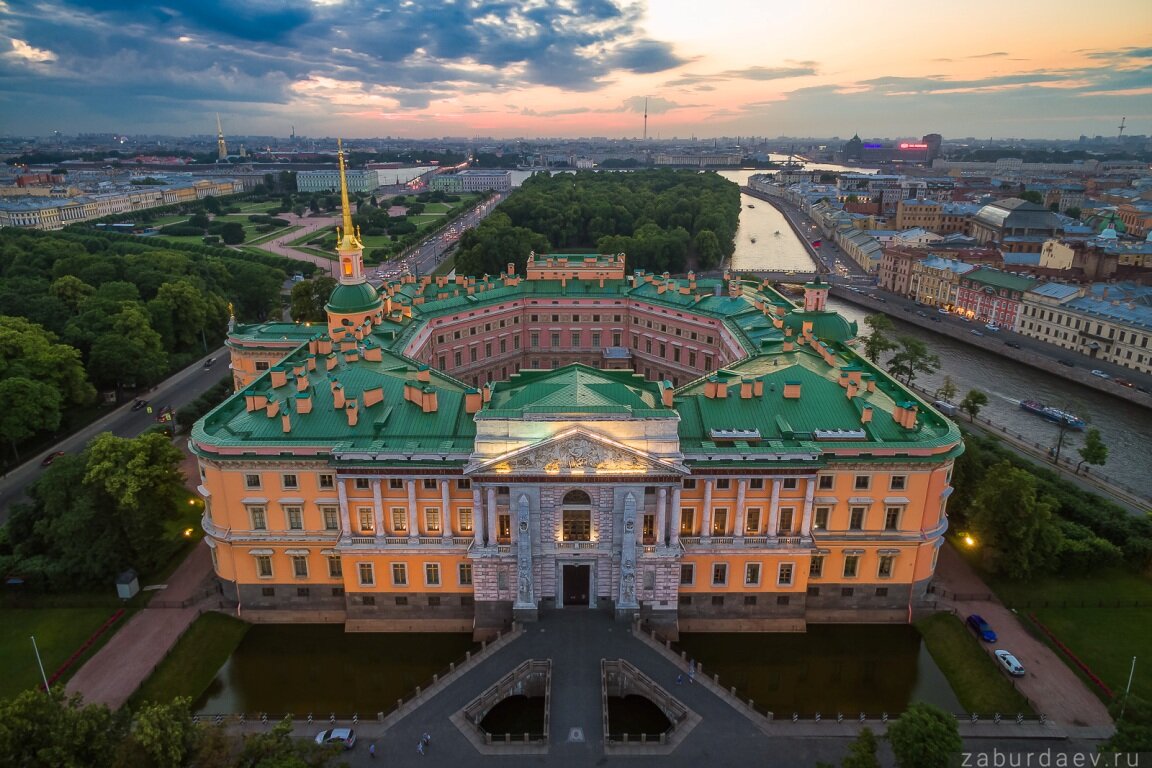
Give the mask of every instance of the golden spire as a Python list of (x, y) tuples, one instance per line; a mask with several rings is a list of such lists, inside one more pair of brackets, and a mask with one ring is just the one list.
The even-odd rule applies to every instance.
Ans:
[(338, 249), (342, 250), (361, 249), (364, 247), (358, 238), (358, 234), (353, 228), (346, 177), (346, 169), (341, 140), (338, 138), (338, 157), (340, 180), (343, 231), (340, 237)]

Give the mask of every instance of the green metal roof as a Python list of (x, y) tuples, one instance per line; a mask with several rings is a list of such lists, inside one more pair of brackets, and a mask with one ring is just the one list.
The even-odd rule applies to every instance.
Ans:
[(382, 302), (376, 291), (371, 284), (365, 282), (354, 284), (339, 284), (333, 291), (326, 306), (327, 310), (332, 313), (343, 314), (374, 311), (380, 307)]
[(491, 399), (482, 415), (497, 415), (504, 418), (517, 414), (544, 413), (598, 414), (609, 413), (630, 413), (639, 417), (656, 414), (666, 417), (672, 413), (663, 405), (658, 385), (630, 371), (602, 370), (579, 364), (574, 364), (555, 370), (525, 370), (513, 375), (508, 382), (494, 382)]
[(998, 270), (986, 268), (980, 268), (963, 275), (961, 279), (995, 287), (1024, 292), (1030, 289), (1037, 284), (1038, 280)]

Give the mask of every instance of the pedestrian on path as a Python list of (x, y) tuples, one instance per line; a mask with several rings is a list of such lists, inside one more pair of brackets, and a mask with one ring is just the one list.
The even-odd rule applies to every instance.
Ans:
[(423, 739), (418, 741), (417, 750), (418, 753), (423, 756), (425, 753), (425, 747)]
[(370, 758), (374, 759), (376, 755), (376, 750), (375, 743), (371, 743), (369, 747), (369, 754)]
[(428, 732), (424, 732), (421, 738), (421, 743), (426, 750), (430, 745), (431, 737)]
[(688, 680), (691, 685), (694, 681), (696, 670), (696, 663), (693, 659), (689, 661), (688, 674)]

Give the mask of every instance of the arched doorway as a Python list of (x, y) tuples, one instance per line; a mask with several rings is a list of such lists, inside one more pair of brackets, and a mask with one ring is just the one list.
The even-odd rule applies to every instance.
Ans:
[[(561, 521), (561, 541), (568, 546), (580, 547), (582, 542), (592, 542), (592, 499), (588, 492), (575, 488), (564, 495), (560, 511)], [(565, 562), (560, 565), (560, 588), (559, 603), (565, 607), (586, 607), (591, 604), (592, 564), (587, 562)]]

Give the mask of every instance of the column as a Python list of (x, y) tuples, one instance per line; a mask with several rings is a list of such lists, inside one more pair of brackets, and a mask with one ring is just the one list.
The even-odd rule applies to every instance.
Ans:
[(738, 480), (738, 492), (736, 504), (736, 510), (734, 536), (737, 544), (743, 544), (744, 533), (746, 526), (746, 516), (745, 503), (747, 480), (742, 478)]
[(814, 492), (816, 481), (815, 477), (811, 477), (806, 482), (806, 489), (801, 528), (800, 533), (802, 537), (810, 537), (813, 511)]
[(343, 478), (337, 478), (337, 485), (338, 499), (342, 528), (345, 534), (350, 534), (352, 531), (350, 524), (348, 505), (345, 482)]
[(681, 510), (681, 486), (675, 486), (672, 491), (672, 504), (670, 528), (669, 546), (673, 548), (679, 548), (680, 544)]
[(656, 523), (656, 542), (657, 546), (665, 546), (667, 539), (666, 527), (667, 513), (667, 488), (663, 486), (658, 488), (658, 497)]
[(487, 501), (486, 505), (487, 521), (487, 533), (489, 546), (496, 546), (498, 534), (496, 500), (496, 488), (491, 486), (487, 488)]
[(417, 505), (415, 480), (411, 479), (407, 480), (408, 502), (408, 514), (409, 526), (408, 537), (410, 543), (414, 543), (419, 536), (419, 525)]
[(441, 481), (441, 493), (442, 505), (441, 516), (442, 536), (446, 543), (449, 543), (453, 536), (452, 517), (450, 507), (450, 501), (449, 486), (450, 480), (445, 479)]
[(771, 539), (775, 539), (777, 535), (778, 519), (778, 510), (781, 481), (780, 479), (773, 479), (769, 519), (768, 523), (767, 536)]
[(473, 526), (474, 546), (478, 548), (484, 546), (485, 536), (484, 537), (485, 526), (484, 509), (482, 501), (482, 496), (479, 487), (473, 486), (472, 492), (473, 510)]
[(705, 481), (705, 493), (701, 517), (701, 522), (700, 535), (703, 543), (710, 543), (711, 535), (712, 511), (711, 505), (713, 486), (714, 481), (710, 479)]
[(383, 537), (386, 533), (384, 526), (382, 499), (381, 480), (375, 477), (372, 481), (372, 488), (374, 505), (375, 533), (376, 537)]

